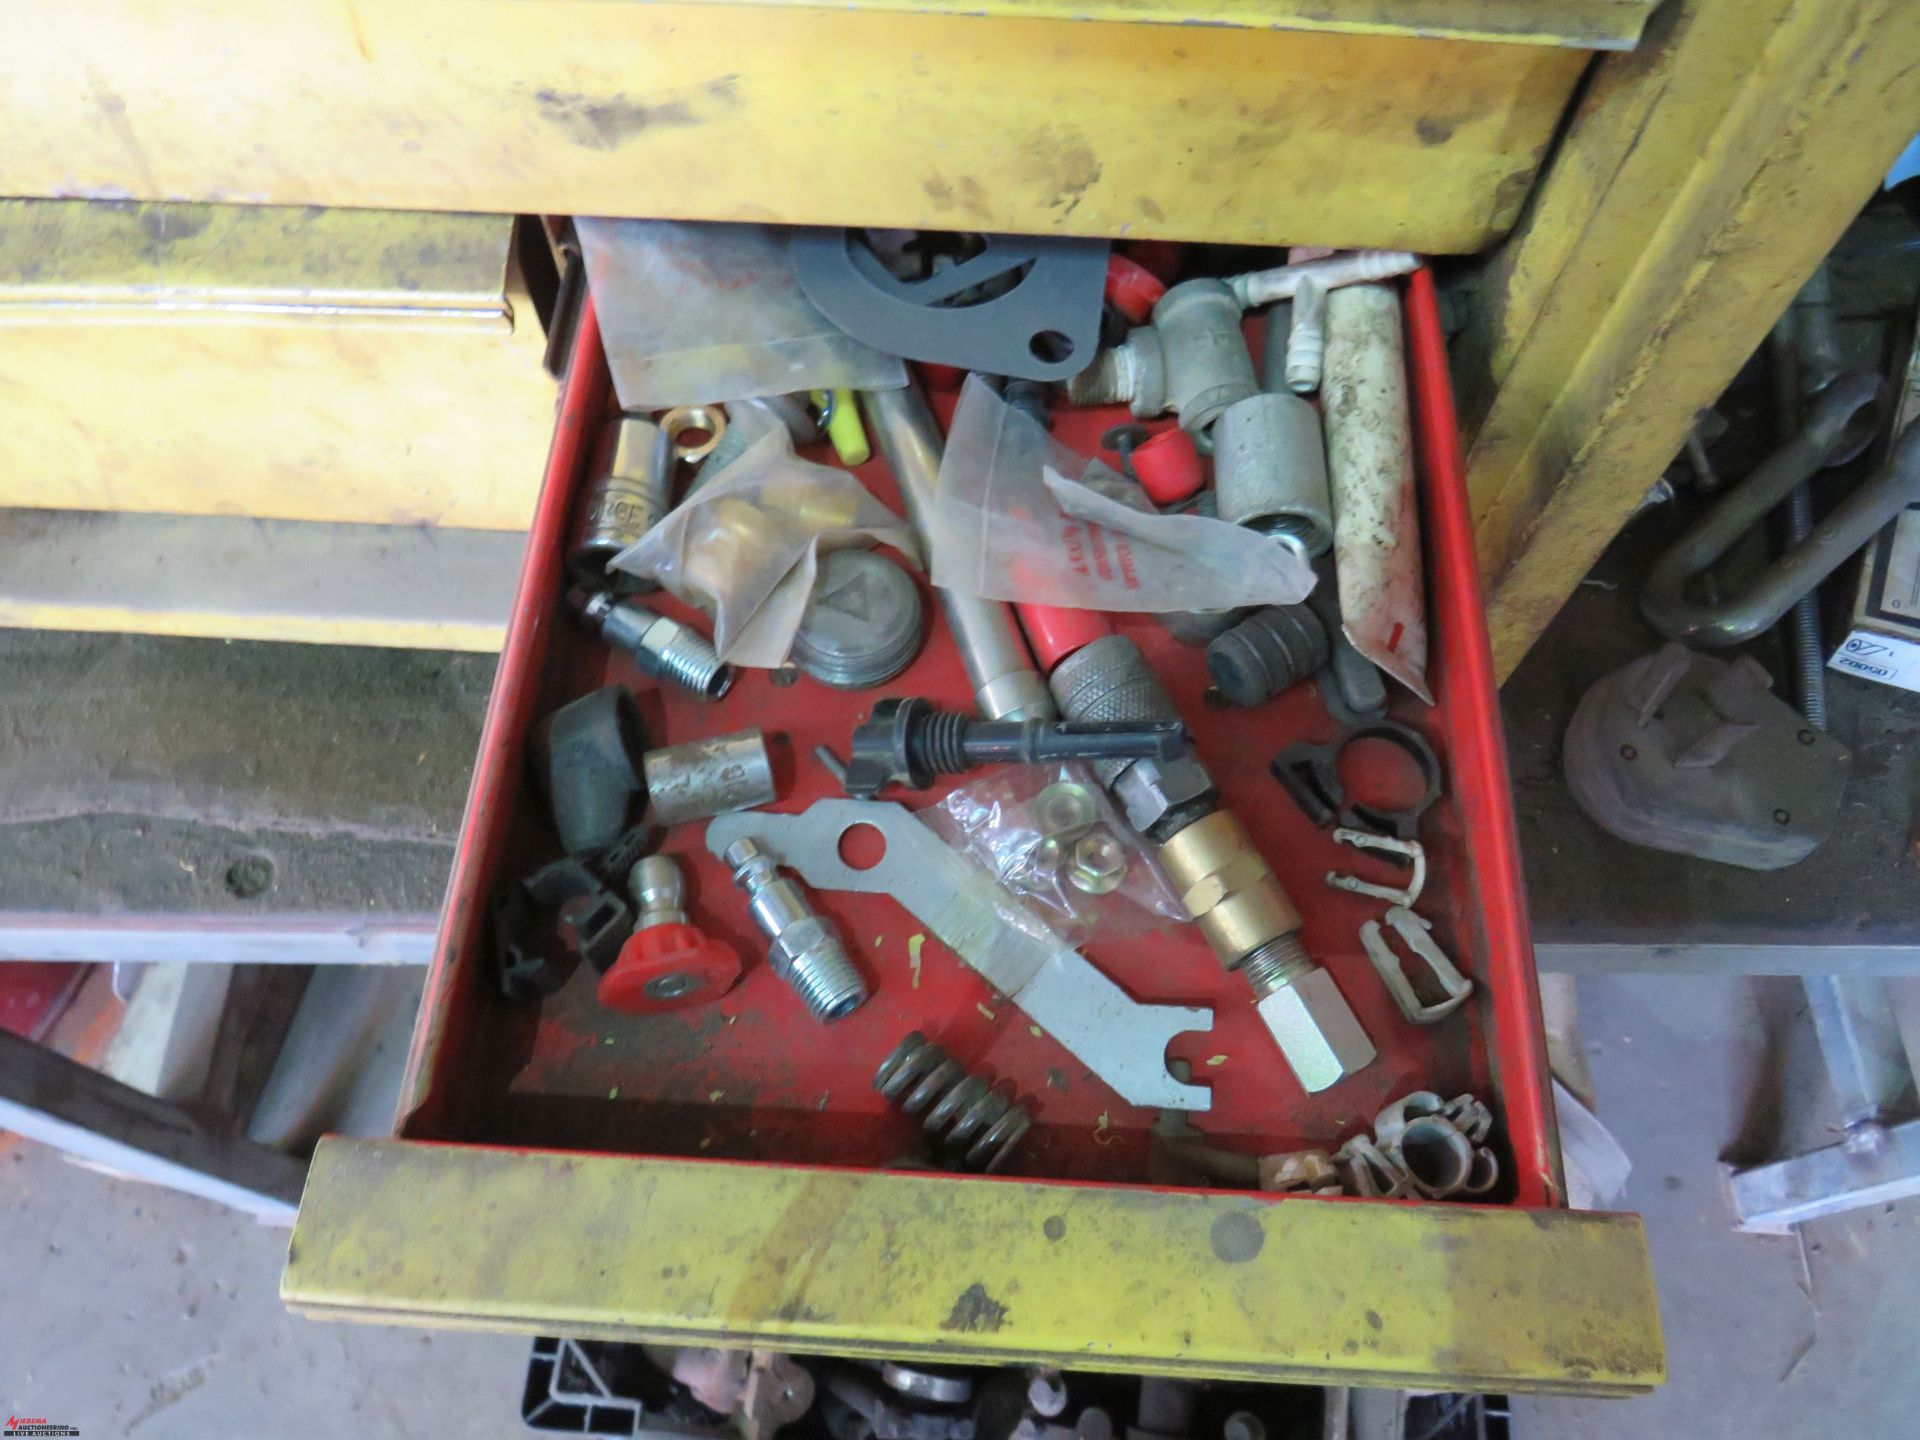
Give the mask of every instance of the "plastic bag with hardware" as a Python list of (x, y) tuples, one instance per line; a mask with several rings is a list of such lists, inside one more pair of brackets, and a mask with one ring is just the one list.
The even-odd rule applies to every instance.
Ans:
[(940, 471), (929, 558), (934, 585), (988, 598), (1115, 612), (1214, 610), (1300, 601), (1314, 585), (1313, 569), (1287, 549), (1253, 530), (1204, 515), (1157, 513), (1131, 483), (1107, 466), (1058, 444), (1032, 417), (1010, 406), (979, 377), (969, 377), (952, 425)]
[(784, 428), (773, 426), (713, 479), (702, 485), (634, 545), (610, 561), (611, 568), (650, 579), (713, 616), (718, 657), (736, 665), (773, 668), (785, 663), (814, 588), (821, 554), (839, 548), (880, 544), (891, 546), (918, 568), (921, 556), (911, 530), (846, 471), (799, 459)]
[(991, 873), (1007, 890), (1034, 906), (1059, 933), (1074, 944), (1138, 934), (1190, 918), (1148, 844), (1126, 824), (1094, 776), (1080, 764), (1050, 766), (1002, 765), (959, 787), (919, 816), (951, 847)]
[(843, 333), (806, 298), (794, 277), (784, 235), (765, 226), (580, 217), (576, 227), (613, 380), (622, 407), (634, 411), (839, 387), (893, 389), (906, 383), (905, 363)]

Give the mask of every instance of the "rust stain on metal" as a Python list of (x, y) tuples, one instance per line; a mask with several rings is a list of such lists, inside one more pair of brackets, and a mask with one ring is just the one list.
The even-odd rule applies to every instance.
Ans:
[[(701, 123), (687, 100), (678, 98), (652, 103), (634, 100), (624, 95), (600, 96), (543, 88), (533, 94), (543, 117), (561, 128), (574, 142), (593, 149), (612, 150), (652, 128), (675, 128), (696, 126)], [(726, 92), (729, 99), (738, 104), (730, 89)]]
[(991, 1296), (983, 1284), (976, 1282), (965, 1290), (957, 1299), (949, 1315), (939, 1328), (951, 1332), (993, 1332), (1001, 1329), (1009, 1312), (1008, 1307)]

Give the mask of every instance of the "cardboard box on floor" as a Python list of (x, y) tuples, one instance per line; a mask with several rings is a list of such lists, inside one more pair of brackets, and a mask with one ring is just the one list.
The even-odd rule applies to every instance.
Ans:
[(1831, 668), (1920, 693), (1920, 505), (1912, 505), (1876, 537), (1863, 556), (1850, 631), (1828, 662)]

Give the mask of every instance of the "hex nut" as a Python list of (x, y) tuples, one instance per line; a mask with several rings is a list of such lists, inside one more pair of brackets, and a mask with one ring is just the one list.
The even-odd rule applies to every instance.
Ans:
[(1032, 803), (1031, 811), (1034, 823), (1043, 836), (1069, 842), (1079, 839), (1092, 829), (1098, 818), (1098, 803), (1093, 793), (1087, 786), (1070, 781), (1061, 781), (1049, 785), (1039, 792)]
[(1374, 1047), (1329, 973), (1317, 968), (1260, 999), (1255, 1007), (1305, 1092), (1321, 1092), (1368, 1065), (1377, 1055)]
[(1113, 791), (1131, 827), (1143, 834), (1151, 834), (1173, 810), (1216, 792), (1212, 776), (1196, 758), (1184, 758), (1174, 761), (1140, 760), (1129, 765), (1113, 782)]
[(1032, 847), (1028, 855), (1029, 867), (1036, 870), (1050, 872), (1059, 870), (1070, 861), (1072, 850), (1071, 840), (1057, 835), (1043, 834)]
[(1120, 841), (1105, 830), (1095, 830), (1083, 836), (1074, 846), (1072, 860), (1068, 870), (1068, 880), (1077, 888), (1090, 895), (1108, 894), (1119, 887), (1127, 871), (1127, 856)]

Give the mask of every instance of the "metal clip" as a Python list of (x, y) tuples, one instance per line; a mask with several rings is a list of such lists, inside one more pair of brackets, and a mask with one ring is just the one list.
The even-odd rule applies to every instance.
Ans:
[(1400, 1198), (1413, 1194), (1413, 1184), (1405, 1169), (1387, 1156), (1371, 1137), (1363, 1134), (1346, 1141), (1336, 1153), (1337, 1166), (1347, 1178), (1349, 1193), (1366, 1198)]
[(1368, 920), (1360, 929), (1360, 939), (1368, 957), (1407, 1021), (1420, 1025), (1433, 1024), (1458, 1009), (1472, 993), (1473, 983), (1461, 974), (1432, 937), (1430, 923), (1400, 904), (1386, 912), (1385, 921), (1401, 938), (1411, 953), (1425, 963), (1446, 998), (1435, 1004), (1424, 1003), (1385, 938), (1380, 921)]
[(1412, 878), (1404, 890), (1382, 885), (1354, 876), (1328, 871), (1324, 882), (1331, 888), (1384, 900), (1395, 906), (1410, 909), (1421, 895), (1426, 877), (1426, 863), (1423, 846), (1416, 840), (1405, 840), (1351, 828), (1337, 828), (1331, 833), (1334, 840), (1361, 850), (1403, 857), (1411, 861), (1413, 871)]

